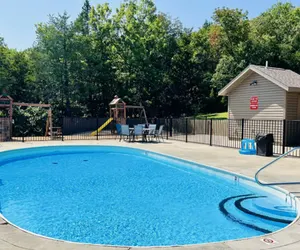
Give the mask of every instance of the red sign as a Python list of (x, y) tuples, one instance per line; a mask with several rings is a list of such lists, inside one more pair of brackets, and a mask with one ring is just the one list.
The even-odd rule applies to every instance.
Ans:
[(259, 106), (258, 100), (258, 96), (252, 96), (250, 99), (250, 110), (258, 110), (258, 104)]

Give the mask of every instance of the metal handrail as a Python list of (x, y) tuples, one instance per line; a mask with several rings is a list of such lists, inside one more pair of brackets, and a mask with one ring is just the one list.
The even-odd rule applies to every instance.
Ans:
[(257, 171), (255, 175), (255, 180), (258, 184), (263, 186), (278, 185), (296, 185), (300, 184), (300, 182), (282, 182), (266, 183), (259, 181), (258, 176), (261, 171), (265, 169), (269, 166), (276, 162), (282, 158), (297, 150), (300, 150), (300, 147), (296, 147), (278, 157), (274, 160), (269, 163)]

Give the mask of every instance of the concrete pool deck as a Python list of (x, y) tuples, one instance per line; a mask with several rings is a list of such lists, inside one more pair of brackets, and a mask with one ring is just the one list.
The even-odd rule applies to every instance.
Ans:
[[(253, 178), (257, 170), (265, 164), (270, 162), (272, 159), (266, 157), (252, 156), (245, 156), (239, 155), (238, 150), (226, 148), (212, 147), (204, 145), (188, 143), (169, 141), (162, 143), (130, 143), (122, 142), (120, 143), (116, 140), (102, 140), (98, 141), (65, 141), (27, 142), (23, 143), (15, 142), (9, 142), (1, 143), (0, 152), (8, 150), (40, 146), (69, 145), (103, 145), (124, 146), (143, 149), (161, 153), (181, 158), (203, 164), (226, 170)], [(131, 248), (125, 247), (110, 247), (94, 245), (70, 243), (37, 236), (23, 231), (7, 223), (0, 217), (0, 250), (18, 250), (22, 249), (31, 250), (39, 250), (43, 249), (48, 250), (74, 250), (128, 250)], [(209, 250), (214, 249), (218, 250), (261, 249), (270, 249), (295, 250), (300, 249), (300, 219), (292, 225), (276, 233), (263, 237), (217, 243), (176, 247), (179, 250)], [(300, 181), (300, 158), (283, 158), (261, 174), (261, 178), (265, 181)], [(295, 195), (300, 197), (300, 184), (293, 186), (280, 186)], [(265, 238), (272, 239), (274, 243), (268, 244), (262, 241)], [(158, 248), (164, 250), (170, 249), (169, 247)], [(135, 247), (134, 249), (143, 249)]]

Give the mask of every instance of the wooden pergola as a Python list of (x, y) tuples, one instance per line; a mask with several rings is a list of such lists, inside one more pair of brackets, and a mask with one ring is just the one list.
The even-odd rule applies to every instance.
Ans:
[[(13, 116), (13, 106), (26, 107), (33, 107), (48, 108), (48, 117), (46, 125), (46, 131), (45, 136), (51, 135), (50, 136), (52, 137), (52, 130), (53, 126), (52, 121), (52, 109), (50, 104), (25, 103), (15, 102), (13, 100), (10, 96), (6, 94), (2, 94), (1, 96), (0, 94), (0, 109), (5, 110), (7, 110), (8, 114), (8, 118), (10, 123), (10, 128), (12, 124)], [(10, 138), (11, 136), (11, 128), (10, 129)]]
[(48, 136), (50, 131), (50, 136), (52, 137), (53, 124), (52, 123), (52, 109), (50, 104), (42, 104), (28, 103), (24, 103), (14, 102), (13, 104), (14, 106), (27, 107), (33, 107), (48, 108), (48, 118), (46, 124), (45, 136)]

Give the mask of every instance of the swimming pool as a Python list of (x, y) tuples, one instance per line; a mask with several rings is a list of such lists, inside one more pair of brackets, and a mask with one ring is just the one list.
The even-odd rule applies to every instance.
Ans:
[(119, 147), (85, 146), (64, 146), (62, 147), (43, 147), (1, 152), (0, 165), (0, 208), (3, 215), (8, 221), (25, 230), (48, 237), (75, 242), (124, 246), (167, 246), (206, 243), (258, 236), (284, 228), (297, 217), (294, 200), (288, 198), (279, 190), (260, 187), (248, 179), (197, 164), (142, 150)]

